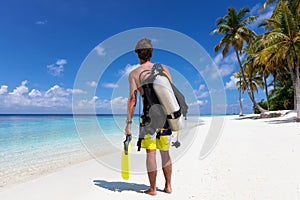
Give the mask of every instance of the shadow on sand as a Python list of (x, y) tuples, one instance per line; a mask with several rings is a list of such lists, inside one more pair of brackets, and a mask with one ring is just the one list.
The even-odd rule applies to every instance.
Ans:
[(234, 120), (243, 120), (250, 119), (254, 119), (258, 117), (258, 115), (245, 115), (238, 117), (234, 118)]
[(278, 124), (291, 123), (296, 122), (296, 117), (289, 117), (291, 118), (281, 119), (275, 119), (271, 120), (268, 122), (266, 123), (273, 124)]
[(103, 180), (94, 180), (94, 185), (95, 185), (102, 188), (115, 192), (132, 191), (139, 193), (142, 193), (150, 187), (144, 184), (140, 184), (125, 182), (110, 182)]

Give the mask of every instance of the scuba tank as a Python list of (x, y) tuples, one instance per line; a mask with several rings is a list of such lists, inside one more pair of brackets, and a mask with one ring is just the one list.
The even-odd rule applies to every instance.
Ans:
[(153, 88), (158, 98), (160, 103), (163, 107), (167, 116), (167, 119), (172, 131), (178, 131), (182, 129), (183, 129), (183, 117), (181, 111), (180, 106), (175, 95), (171, 84), (167, 74), (163, 69), (161, 65), (159, 64), (155, 64), (152, 70), (152, 74), (153, 73), (155, 77), (153, 81)]

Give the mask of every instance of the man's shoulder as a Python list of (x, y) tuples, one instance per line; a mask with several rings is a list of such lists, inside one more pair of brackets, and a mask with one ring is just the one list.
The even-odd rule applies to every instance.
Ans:
[(140, 66), (137, 67), (130, 71), (129, 76), (129, 78), (134, 78), (134, 79), (138, 78), (138, 77), (140, 73)]
[(133, 69), (129, 72), (129, 75), (132, 75), (138, 73), (139, 69), (140, 66), (137, 67)]

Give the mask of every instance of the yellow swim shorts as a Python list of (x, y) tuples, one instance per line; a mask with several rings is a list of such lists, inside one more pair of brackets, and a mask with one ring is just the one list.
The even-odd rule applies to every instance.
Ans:
[(144, 138), (141, 143), (141, 147), (146, 149), (149, 150), (154, 150), (158, 149), (164, 151), (168, 151), (170, 147), (170, 142), (171, 136), (169, 135), (160, 136), (160, 138), (159, 139), (155, 137), (154, 138), (150, 138), (153, 137), (149, 134), (147, 134)]

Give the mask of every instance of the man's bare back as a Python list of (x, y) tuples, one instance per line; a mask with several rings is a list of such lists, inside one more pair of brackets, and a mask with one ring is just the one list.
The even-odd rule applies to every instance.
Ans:
[[(133, 90), (139, 90), (139, 91), (143, 96), (143, 91), (141, 86), (140, 79), (141, 77), (141, 81), (142, 81), (148, 78), (149, 74), (145, 73), (141, 75), (141, 73), (145, 72), (146, 71), (151, 71), (152, 68), (154, 64), (150, 62), (146, 62), (141, 65), (133, 70), (129, 75), (130, 81), (131, 83), (131, 81), (135, 83), (136, 88), (131, 88), (131, 92)], [(168, 71), (167, 67), (163, 66), (164, 71), (166, 71), (170, 77), (169, 69)]]

